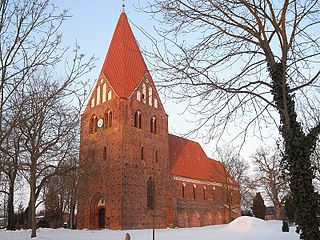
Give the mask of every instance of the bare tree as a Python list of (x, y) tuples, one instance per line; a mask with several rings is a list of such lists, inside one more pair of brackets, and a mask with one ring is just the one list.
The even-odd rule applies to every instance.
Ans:
[(61, 47), (61, 35), (58, 31), (63, 21), (68, 18), (67, 12), (57, 13), (55, 7), (50, 2), (50, 0), (2, 0), (0, 4), (0, 150), (6, 153), (6, 148), (3, 144), (16, 125), (19, 116), (17, 115), (12, 118), (8, 118), (9, 114), (12, 109), (9, 101), (20, 85), (24, 83), (28, 76), (41, 67), (48, 67), (54, 65), (61, 60), (61, 56), (65, 53), (66, 49)]
[(268, 0), (255, 1), (239, 0), (210, 1), (200, 0), (156, 0), (149, 3), (146, 10), (162, 23), (158, 32), (162, 37), (163, 46), (155, 45), (154, 55), (150, 55), (157, 65), (155, 69), (161, 70), (162, 85), (171, 91), (167, 93), (181, 100), (187, 100), (189, 109), (198, 121), (198, 128), (204, 128), (207, 139), (219, 138), (230, 130), (230, 126), (236, 126), (234, 136), (240, 136), (245, 139), (251, 129), (262, 134), (262, 130), (272, 125), (278, 128), (284, 141), (285, 152), (283, 162), (289, 173), (294, 202), (297, 207), (297, 222), (301, 225), (306, 239), (320, 239), (320, 235), (315, 213), (316, 203), (314, 188), (312, 184), (313, 177), (310, 156), (314, 148), (320, 131), (319, 98), (319, 70), (320, 40), (317, 29), (320, 23), (320, 5), (318, 0), (286, 0), (281, 2)]
[(240, 202), (242, 210), (251, 210), (252, 202), (256, 192), (256, 183), (250, 175), (250, 166), (248, 162), (244, 159), (230, 147), (226, 147), (228, 148), (218, 149), (217, 154), (218, 154), (218, 158), (231, 176), (236, 180), (239, 185), (240, 189), (240, 195), (241, 199)]
[[(47, 74), (62, 64), (63, 57), (69, 48), (61, 46), (62, 35), (59, 30), (62, 23), (69, 18), (67, 11), (58, 12), (51, 0), (3, 0), (0, 4), (0, 147), (1, 165), (11, 179), (15, 176), (17, 168), (15, 163), (17, 158), (23, 161), (23, 172), (30, 185), (30, 194), (29, 211), (32, 221), (32, 237), (36, 237), (35, 205), (41, 189), (45, 181), (59, 172), (59, 163), (67, 156), (71, 146), (70, 142), (75, 140), (78, 118), (78, 110), (76, 115), (70, 103), (77, 94), (78, 87), (74, 83), (93, 67), (93, 58), (86, 60), (77, 45), (73, 53), (73, 60), (60, 67), (59, 74)], [(19, 135), (19, 140), (12, 146), (24, 146), (21, 153), (19, 148), (12, 152), (7, 144), (16, 140)], [(9, 200), (13, 198), (9, 190)], [(10, 212), (12, 212), (12, 206), (8, 205)], [(14, 111), (15, 115), (9, 114)]]
[(24, 144), (25, 150), (22, 156), (23, 160), (23, 173), (30, 186), (29, 215), (28, 220), (32, 227), (32, 237), (36, 235), (36, 221), (35, 217), (36, 209), (36, 204), (42, 189), (47, 181), (49, 181), (53, 176), (62, 175), (71, 170), (71, 168), (63, 168), (65, 162), (74, 158), (74, 152), (78, 151), (79, 121), (79, 116), (80, 110), (66, 103), (71, 101), (73, 95), (70, 95), (74, 89), (74, 80), (88, 70), (87, 63), (75, 69), (74, 76), (66, 81), (61, 82), (57, 81), (53, 81), (53, 76), (45, 74), (38, 74), (31, 78), (29, 83), (24, 86), (24, 91), (21, 95), (21, 99), (24, 99), (24, 104), (20, 105), (21, 112), (23, 113), (18, 126), (22, 136), (22, 141)]
[(77, 177), (78, 167), (78, 152), (76, 152), (73, 159), (66, 160), (60, 168), (59, 175), (51, 177), (49, 181), (47, 181), (43, 189), (43, 195), (45, 207), (45, 219), (49, 224), (51, 226), (56, 228), (61, 227), (66, 223), (62, 221), (65, 213), (69, 214), (69, 222), (66, 222), (70, 228), (75, 228), (75, 217), (76, 197), (77, 185), (78, 181)]
[(283, 178), (282, 170), (280, 162), (281, 162), (281, 156), (279, 150), (275, 149), (265, 148), (259, 148), (252, 157), (255, 165), (256, 165), (256, 169), (257, 177), (256, 181), (263, 190), (267, 195), (272, 202), (274, 206), (275, 210), (275, 218), (280, 220), (281, 207), (283, 207), (287, 195), (289, 194), (290, 190), (288, 182)]
[(13, 128), (12, 132), (7, 139), (6, 144), (6, 153), (3, 153), (2, 162), (3, 169), (2, 170), (3, 174), (5, 174), (8, 181), (8, 190), (3, 192), (8, 195), (7, 210), (7, 220), (8, 218), (7, 229), (10, 230), (15, 230), (16, 226), (15, 222), (14, 205), (14, 195), (16, 182), (19, 172), (21, 168), (20, 161), (20, 156), (22, 149), (20, 140), (21, 134)]

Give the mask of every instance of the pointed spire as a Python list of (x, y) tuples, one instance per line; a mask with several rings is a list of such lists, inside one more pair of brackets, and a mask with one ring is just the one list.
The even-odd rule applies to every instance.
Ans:
[(118, 96), (128, 98), (143, 78), (145, 74), (149, 72), (143, 58), (130, 26), (125, 12), (121, 12), (120, 16), (111, 41), (108, 52), (103, 65), (101, 72), (107, 79), (112, 86)]

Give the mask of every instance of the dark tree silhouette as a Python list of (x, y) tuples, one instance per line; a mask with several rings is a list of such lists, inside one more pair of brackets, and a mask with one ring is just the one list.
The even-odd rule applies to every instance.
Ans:
[(265, 219), (266, 205), (265, 207), (264, 201), (260, 193), (258, 192), (254, 198), (253, 200), (253, 204), (252, 209), (254, 216), (261, 219)]
[(295, 220), (295, 209), (292, 196), (291, 195), (287, 195), (286, 198), (284, 205), (284, 210), (285, 208), (286, 215), (290, 223), (293, 223)]

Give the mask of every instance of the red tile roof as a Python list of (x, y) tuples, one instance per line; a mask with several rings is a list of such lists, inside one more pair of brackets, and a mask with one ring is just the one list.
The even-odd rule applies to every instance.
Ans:
[[(199, 143), (186, 139), (173, 135), (169, 134), (169, 157), (171, 169), (171, 174), (190, 178), (202, 180), (212, 181), (220, 183), (225, 183), (226, 181), (225, 175), (226, 173), (222, 164), (218, 161), (208, 158)], [(231, 178), (232, 183), (236, 184), (233, 178), (227, 173), (228, 177)]]
[(118, 96), (128, 98), (136, 87), (141, 81), (146, 73), (148, 73), (148, 70), (138, 46), (127, 18), (125, 12), (122, 12), (119, 19), (112, 38), (100, 75), (103, 74), (107, 79)]

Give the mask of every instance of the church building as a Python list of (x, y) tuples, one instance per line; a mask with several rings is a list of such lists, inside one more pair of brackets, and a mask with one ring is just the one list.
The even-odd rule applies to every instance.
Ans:
[(88, 103), (81, 117), (80, 156), (80, 170), (78, 195), (77, 223), (79, 228), (97, 229), (101, 228), (116, 229), (123, 229), (181, 227), (188, 227), (227, 223), (240, 215), (240, 200), (239, 185), (229, 174), (220, 162), (208, 157), (199, 143), (177, 136), (168, 133), (168, 117), (157, 91), (156, 87), (143, 58), (130, 26), (125, 12), (122, 12), (115, 29), (103, 66)]

